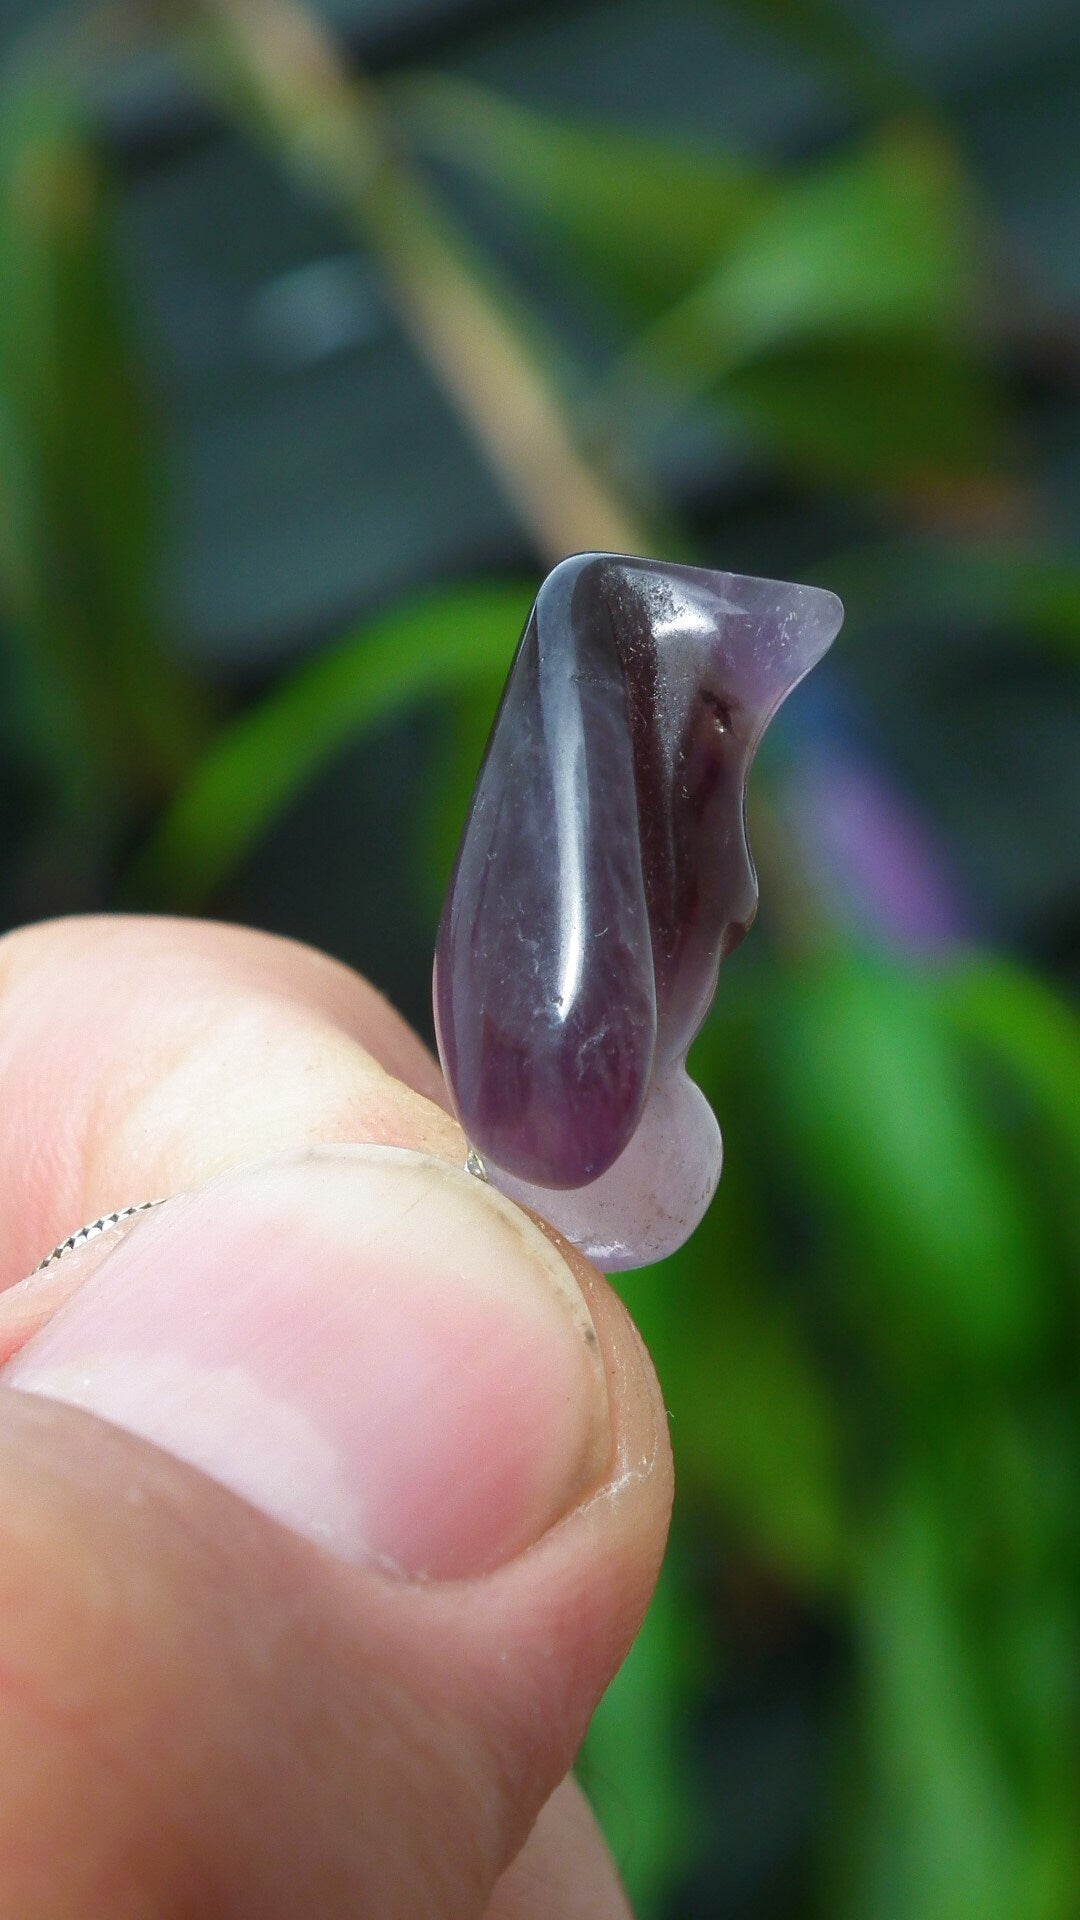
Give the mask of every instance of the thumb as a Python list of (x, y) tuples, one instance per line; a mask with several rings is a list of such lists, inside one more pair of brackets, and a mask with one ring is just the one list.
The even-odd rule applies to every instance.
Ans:
[(0, 1558), (10, 1590), (0, 1611), (0, 1673), (16, 1677), (0, 1720), (0, 1782), (19, 1777), (17, 1796), (0, 1789), (0, 1861), (24, 1883), (0, 1887), (0, 1907), (15, 1914), (217, 1911), (246, 1915), (477, 1916), (575, 1752), (591, 1711), (637, 1628), (661, 1553), (671, 1487), (662, 1407), (638, 1338), (606, 1284), (510, 1203), (445, 1162), (395, 1148), (320, 1148), (229, 1174), (81, 1250), (78, 1291), (0, 1376), (0, 1465)]

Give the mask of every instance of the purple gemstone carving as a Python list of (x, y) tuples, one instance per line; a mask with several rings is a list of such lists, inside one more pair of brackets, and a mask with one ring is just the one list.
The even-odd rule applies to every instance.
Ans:
[(720, 1176), (721, 1139), (713, 1112), (685, 1071), (685, 1054), (712, 1001), (720, 962), (746, 934), (757, 906), (757, 883), (744, 828), (745, 795), (751, 760), (769, 718), (836, 637), (844, 613), (837, 597), (819, 589), (608, 554), (583, 554), (561, 562), (543, 583), (525, 627), (479, 776), (441, 920), (433, 999), (441, 1060), (458, 1117), (494, 1184), (541, 1214), (608, 1270), (646, 1264), (678, 1247), (702, 1217)]

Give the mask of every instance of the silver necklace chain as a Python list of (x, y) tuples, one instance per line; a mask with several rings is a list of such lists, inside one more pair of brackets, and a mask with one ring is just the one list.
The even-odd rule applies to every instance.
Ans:
[(131, 1206), (125, 1207), (102, 1216), (70, 1235), (56, 1246), (39, 1264), (33, 1271), (39, 1273), (51, 1267), (69, 1253), (93, 1240), (113, 1227), (137, 1215), (162, 1204), (162, 1200), (150, 1200)]

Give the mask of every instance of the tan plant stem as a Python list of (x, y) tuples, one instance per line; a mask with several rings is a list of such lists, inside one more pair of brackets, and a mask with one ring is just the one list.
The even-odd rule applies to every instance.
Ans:
[(649, 532), (578, 447), (553, 383), (473, 253), (402, 150), (374, 85), (349, 70), (323, 24), (297, 0), (200, 0), (194, 19), (211, 30), (197, 50), (212, 60), (215, 77), (308, 187), (332, 205), (377, 257), (402, 320), (415, 345), (437, 376), (492, 466), (544, 559), (552, 561), (578, 549), (648, 552)]

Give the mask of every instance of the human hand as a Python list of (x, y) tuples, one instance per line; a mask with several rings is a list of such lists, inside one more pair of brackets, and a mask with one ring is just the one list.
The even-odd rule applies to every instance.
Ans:
[[(670, 1505), (670, 1463), (660, 1390), (635, 1331), (601, 1276), (463, 1169), (464, 1144), (427, 1051), (366, 982), (312, 951), (240, 929), (163, 920), (96, 919), (29, 928), (0, 943), (0, 1403), (0, 1911), (7, 1920), (286, 1920), (614, 1920), (628, 1911), (595, 1826), (568, 1773), (591, 1712), (632, 1641), (656, 1577)], [(180, 1195), (16, 1285), (62, 1235), (109, 1210), (160, 1195)]]

